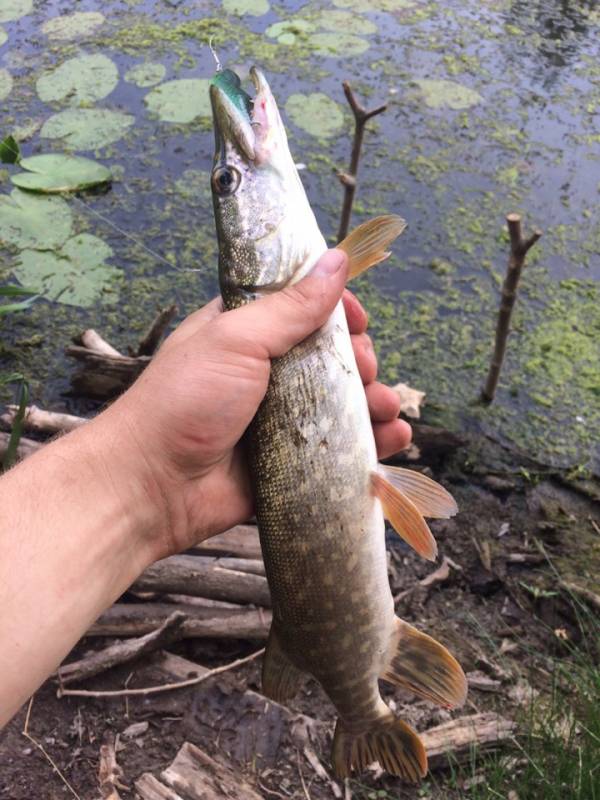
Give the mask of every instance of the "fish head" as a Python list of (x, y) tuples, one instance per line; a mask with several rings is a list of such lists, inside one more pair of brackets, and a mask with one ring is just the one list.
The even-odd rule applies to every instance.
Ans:
[(275, 100), (263, 73), (254, 66), (249, 74), (255, 90), (254, 99), (242, 88), (238, 75), (230, 69), (217, 72), (211, 83), (210, 92), (215, 134), (215, 153), (211, 184), (219, 248), (219, 271), (221, 290), (226, 305), (237, 305), (295, 282), (310, 270), (326, 246), (309, 204), (290, 151), (284, 126)]

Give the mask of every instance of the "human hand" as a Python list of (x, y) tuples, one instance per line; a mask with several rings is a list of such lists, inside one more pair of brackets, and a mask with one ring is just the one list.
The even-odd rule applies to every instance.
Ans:
[(267, 391), (272, 358), (282, 355), (327, 321), (342, 294), (359, 373), (364, 384), (379, 456), (385, 457), (408, 446), (411, 434), (408, 424), (398, 419), (399, 400), (392, 390), (375, 381), (378, 366), (371, 342), (366, 333), (367, 315), (355, 297), (344, 289), (347, 272), (346, 258), (340, 250), (327, 251), (311, 274), (294, 286), (237, 309), (224, 312), (218, 298), (187, 318), (171, 335), (136, 383), (102, 416), (120, 427), (122, 447), (131, 456), (128, 460), (130, 477), (139, 476), (159, 512), (160, 521), (155, 549), (156, 559), (178, 551), (249, 518), (253, 512), (253, 501), (240, 440)]

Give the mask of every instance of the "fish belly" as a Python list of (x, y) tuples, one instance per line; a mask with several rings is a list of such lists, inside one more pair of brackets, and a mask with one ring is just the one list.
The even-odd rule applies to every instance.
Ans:
[(343, 719), (353, 724), (381, 709), (378, 683), (395, 616), (387, 574), (383, 514), (370, 489), (370, 475), (378, 463), (364, 388), (358, 374), (343, 308), (341, 302), (326, 325), (283, 357), (273, 362), (269, 390), (249, 431), (249, 449), (261, 543), (272, 599), (274, 628), (282, 648), (295, 666), (318, 679)]

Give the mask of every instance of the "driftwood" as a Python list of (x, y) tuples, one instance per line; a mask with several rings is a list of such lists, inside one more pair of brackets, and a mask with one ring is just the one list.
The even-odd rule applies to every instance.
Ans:
[[(74, 430), (87, 422), (86, 418), (65, 413), (48, 411), (32, 405), (26, 408), (23, 420), (23, 429), (51, 435)], [(10, 403), (5, 413), (0, 416), (0, 421), (8, 426), (12, 426), (19, 407)]]
[(208, 539), (192, 548), (193, 552), (204, 555), (227, 556), (250, 559), (261, 559), (262, 555), (257, 527), (252, 525), (238, 525), (226, 532)]
[(252, 788), (241, 776), (238, 770), (233, 770), (217, 762), (193, 744), (185, 742), (170, 766), (162, 772), (160, 781), (149, 773), (144, 773), (135, 783), (136, 791), (143, 800), (224, 800), (262, 800), (262, 795), (255, 792)]
[[(193, 595), (235, 603), (260, 605), (269, 607), (271, 603), (268, 585), (265, 577), (245, 571), (236, 570), (225, 567), (221, 561), (216, 559), (186, 555), (179, 555), (160, 560), (147, 568), (131, 587), (136, 592), (161, 592)], [(253, 565), (257, 562), (252, 560)]]
[(366, 123), (373, 117), (387, 110), (387, 104), (383, 104), (370, 110), (366, 110), (357, 100), (348, 82), (344, 81), (342, 85), (347, 100), (354, 116), (355, 127), (350, 164), (348, 172), (339, 174), (340, 181), (344, 187), (344, 196), (340, 222), (337, 238), (338, 243), (347, 237), (357, 183), (357, 175)]
[(122, 782), (124, 775), (123, 770), (117, 761), (115, 743), (114, 738), (111, 736), (100, 748), (100, 759), (98, 777), (100, 792), (102, 800), (121, 800), (119, 789), (129, 792), (131, 788)]
[(506, 217), (510, 238), (510, 254), (505, 278), (502, 289), (502, 294), (496, 329), (494, 350), (485, 384), (481, 393), (481, 401), (490, 404), (494, 398), (505, 354), (507, 341), (510, 329), (510, 321), (517, 294), (518, 286), (528, 250), (541, 238), (542, 232), (537, 230), (527, 239), (523, 238), (521, 226), (521, 216), (513, 213)]
[(85, 348), (89, 349), (110, 357), (123, 357), (123, 354), (121, 353), (100, 336), (94, 329), (87, 329), (73, 339), (76, 345), (80, 345)]
[(177, 305), (172, 305), (160, 310), (148, 330), (140, 341), (133, 355), (138, 356), (150, 356), (155, 353), (166, 330), (177, 312)]
[(420, 734), (428, 754), (430, 770), (445, 767), (454, 763), (467, 761), (472, 755), (473, 749), (484, 750), (493, 750), (506, 743), (512, 739), (516, 728), (516, 723), (500, 716), (494, 712), (485, 712), (474, 715), (462, 717), (450, 721)]
[[(21, 436), (17, 450), (16, 456), (17, 460), (21, 460), (32, 454), (42, 447), (42, 443)], [(0, 462), (1, 462), (8, 448), (11, 434), (0, 431)]]
[[(155, 650), (165, 647), (181, 638), (183, 634), (182, 628), (186, 615), (180, 611), (175, 611), (164, 622), (160, 627), (145, 636), (115, 643), (104, 649), (96, 652), (77, 661), (59, 667), (57, 675), (61, 687), (64, 685), (88, 678), (105, 671), (114, 666), (129, 662)], [(62, 694), (59, 687), (58, 696)]]
[(182, 611), (186, 616), (182, 629), (184, 638), (215, 638), (242, 639), (262, 641), (266, 639), (271, 621), (271, 613), (267, 610), (238, 607), (238, 609), (194, 606), (165, 604), (149, 602), (147, 603), (117, 603), (105, 611), (87, 631), (86, 636), (113, 636), (122, 637), (143, 635), (157, 629), (176, 610)]

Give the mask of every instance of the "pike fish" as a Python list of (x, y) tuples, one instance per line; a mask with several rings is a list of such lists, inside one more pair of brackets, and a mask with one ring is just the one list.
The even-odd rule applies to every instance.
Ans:
[[(445, 489), (419, 472), (379, 465), (366, 398), (356, 364), (341, 301), (325, 325), (285, 355), (273, 361), (268, 392), (246, 434), (261, 545), (272, 598), (273, 618), (263, 665), (262, 685), (265, 695), (280, 703), (292, 699), (307, 673), (319, 682), (338, 712), (331, 761), (338, 778), (377, 762), (390, 773), (415, 782), (427, 773), (427, 755), (417, 732), (393, 714), (380, 695), (379, 678), (400, 686), (447, 708), (463, 704), (468, 686), (460, 665), (441, 644), (396, 616), (387, 574), (384, 517), (419, 554), (433, 561), (437, 546), (423, 516), (442, 518), (456, 514), (456, 503)], [(286, 134), (276, 103), (263, 73), (252, 67), (253, 99), (242, 87), (239, 77), (231, 70), (218, 70), (210, 85), (216, 145), (211, 181), (218, 242), (220, 287), (225, 309), (232, 309), (297, 282), (309, 272), (327, 247), (312, 211), (288, 147)], [(348, 254), (350, 278), (389, 256), (387, 248), (406, 226), (403, 220), (391, 214), (362, 224), (338, 246)]]

